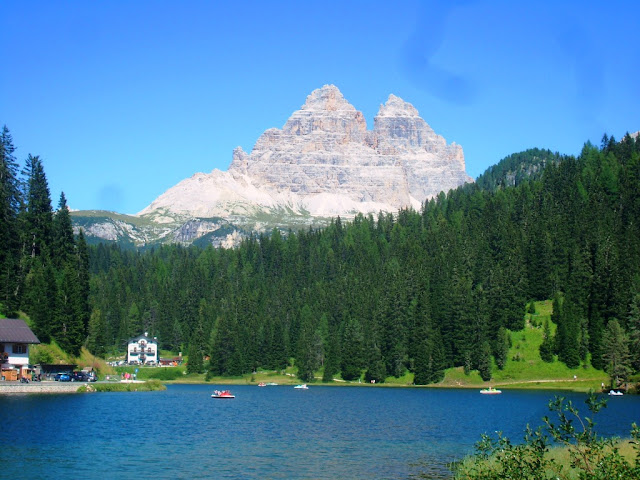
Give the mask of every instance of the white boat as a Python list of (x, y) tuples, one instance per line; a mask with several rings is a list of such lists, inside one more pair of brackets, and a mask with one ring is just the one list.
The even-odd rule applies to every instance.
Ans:
[(610, 390), (608, 393), (609, 396), (622, 396), (623, 394), (623, 392), (614, 390)]
[(501, 390), (496, 389), (492, 387), (488, 387), (490, 388), (480, 390), (480, 393), (483, 394), (500, 394), (502, 393)]
[(305, 384), (302, 384), (294, 386), (294, 389), (308, 389), (308, 386)]

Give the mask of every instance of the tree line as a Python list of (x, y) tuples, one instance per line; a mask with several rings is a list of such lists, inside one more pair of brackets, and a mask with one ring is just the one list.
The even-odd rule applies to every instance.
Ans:
[[(190, 370), (219, 375), (239, 375), (261, 368), (282, 369), (293, 362), (301, 379), (309, 381), (320, 370), (325, 381), (337, 377), (381, 381), (411, 373), (417, 385), (439, 381), (448, 367), (461, 366), (490, 379), (492, 366), (504, 367), (510, 339), (509, 332), (523, 328), (525, 305), (533, 300), (554, 299), (555, 336), (547, 324), (541, 356), (549, 361), (557, 358), (571, 367), (589, 363), (600, 369), (614, 364), (622, 377), (640, 366), (640, 230), (640, 141), (628, 135), (619, 142), (605, 135), (599, 147), (587, 143), (577, 158), (535, 148), (509, 157), (472, 183), (427, 201), (421, 209), (354, 217), (349, 223), (336, 217), (327, 228), (250, 235), (235, 250), (164, 245), (142, 251), (105, 243), (87, 248), (82, 232), (74, 238), (64, 196), (53, 213), (40, 158), (29, 156), (20, 180), (10, 135), (5, 127), (2, 139), (0, 267), (2, 274), (2, 312), (27, 312), (41, 341), (52, 338), (72, 352), (84, 344), (95, 354), (125, 351), (126, 339), (144, 332), (157, 337), (163, 349), (188, 352)], [(611, 359), (612, 345), (621, 346), (622, 358)]]
[(53, 211), (50, 193), (41, 157), (29, 154), (24, 162), (24, 167), (20, 170), (16, 156), (12, 136), (5, 125), (0, 134), (0, 277), (0, 314), (10, 317), (17, 316), (20, 310), (29, 315), (32, 329), (41, 342), (48, 343), (54, 340), (67, 352), (77, 355), (87, 338), (89, 314), (89, 251), (82, 232), (75, 238), (64, 192), (60, 197), (57, 210)]
[(445, 368), (455, 366), (479, 370), (484, 379), (490, 378), (493, 362), (501, 369), (507, 359), (509, 332), (523, 328), (527, 302), (554, 298), (556, 334), (551, 336), (548, 325), (543, 354), (549, 361), (557, 357), (571, 367), (589, 363), (603, 369), (610, 363), (610, 325), (619, 325), (619, 343), (629, 352), (622, 363), (639, 367), (640, 303), (640, 193), (639, 141), (628, 135), (620, 142), (605, 136), (600, 148), (587, 143), (578, 158), (535, 149), (510, 157), (472, 183), (426, 202), (420, 211), (402, 210), (396, 214), (358, 215), (349, 223), (337, 218), (326, 228), (252, 235), (233, 250), (163, 246), (145, 252), (124, 250), (114, 245), (99, 245), (91, 250), (92, 269), (90, 345), (95, 351), (113, 345), (122, 349), (126, 338), (145, 330), (158, 337), (162, 348), (188, 351), (197, 371), (206, 367), (199, 359), (209, 354), (208, 372), (213, 375), (239, 375), (259, 368), (282, 369), (293, 361), (302, 380), (312, 380), (314, 372), (322, 371), (324, 380), (335, 378), (376, 380), (412, 373), (418, 385), (441, 380)]

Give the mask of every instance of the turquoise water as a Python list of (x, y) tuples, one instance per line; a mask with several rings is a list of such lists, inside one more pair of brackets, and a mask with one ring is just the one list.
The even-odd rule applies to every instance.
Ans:
[[(435, 478), (450, 477), (447, 464), (471, 452), (481, 433), (490, 433), (501, 430), (514, 440), (520, 440), (526, 423), (537, 426), (548, 412), (547, 403), (557, 392), (508, 391), (496, 396), (480, 395), (477, 390), (454, 390), (398, 388), (359, 388), (310, 386), (309, 390), (295, 390), (289, 386), (229, 386), (236, 398), (232, 400), (211, 399), (213, 385), (171, 385), (163, 392), (109, 393), (74, 395), (25, 395), (0, 397), (0, 421), (3, 437), (1, 478), (202, 479), (404, 479), (425, 471)], [(604, 434), (628, 436), (631, 421), (640, 422), (640, 396), (610, 398), (608, 407), (595, 417), (598, 431)], [(562, 394), (583, 406), (585, 394)]]

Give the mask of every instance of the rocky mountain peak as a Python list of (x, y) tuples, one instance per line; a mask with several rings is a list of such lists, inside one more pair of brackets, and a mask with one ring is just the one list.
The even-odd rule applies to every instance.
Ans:
[(239, 224), (267, 228), (274, 225), (262, 225), (265, 218), (287, 218), (287, 225), (309, 218), (350, 217), (358, 213), (394, 212), (405, 207), (419, 208), (424, 201), (440, 193), (473, 180), (465, 172), (464, 156), (460, 145), (449, 144), (426, 123), (411, 104), (394, 95), (390, 95), (375, 117), (373, 130), (368, 130), (363, 114), (347, 101), (335, 85), (326, 85), (310, 93), (299, 110), (293, 112), (282, 128), (269, 128), (259, 137), (249, 154), (239, 147), (233, 151), (231, 164), (227, 172), (215, 170), (208, 174), (197, 174), (168, 190), (138, 215), (148, 218), (219, 218)]
[(377, 117), (418, 117), (419, 115), (418, 110), (409, 103), (400, 98), (392, 94), (390, 94), (386, 103), (381, 105)]
[(342, 110), (355, 111), (355, 107), (346, 100), (339, 89), (333, 85), (325, 85), (322, 87), (315, 90), (309, 95), (308, 95), (305, 103), (300, 110), (307, 111), (313, 111), (328, 112)]

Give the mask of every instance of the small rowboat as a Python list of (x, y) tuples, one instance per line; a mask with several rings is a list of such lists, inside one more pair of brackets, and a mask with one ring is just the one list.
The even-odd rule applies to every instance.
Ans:
[(490, 388), (480, 390), (480, 393), (483, 394), (500, 394), (502, 393), (501, 390), (498, 390), (492, 387), (488, 387)]

